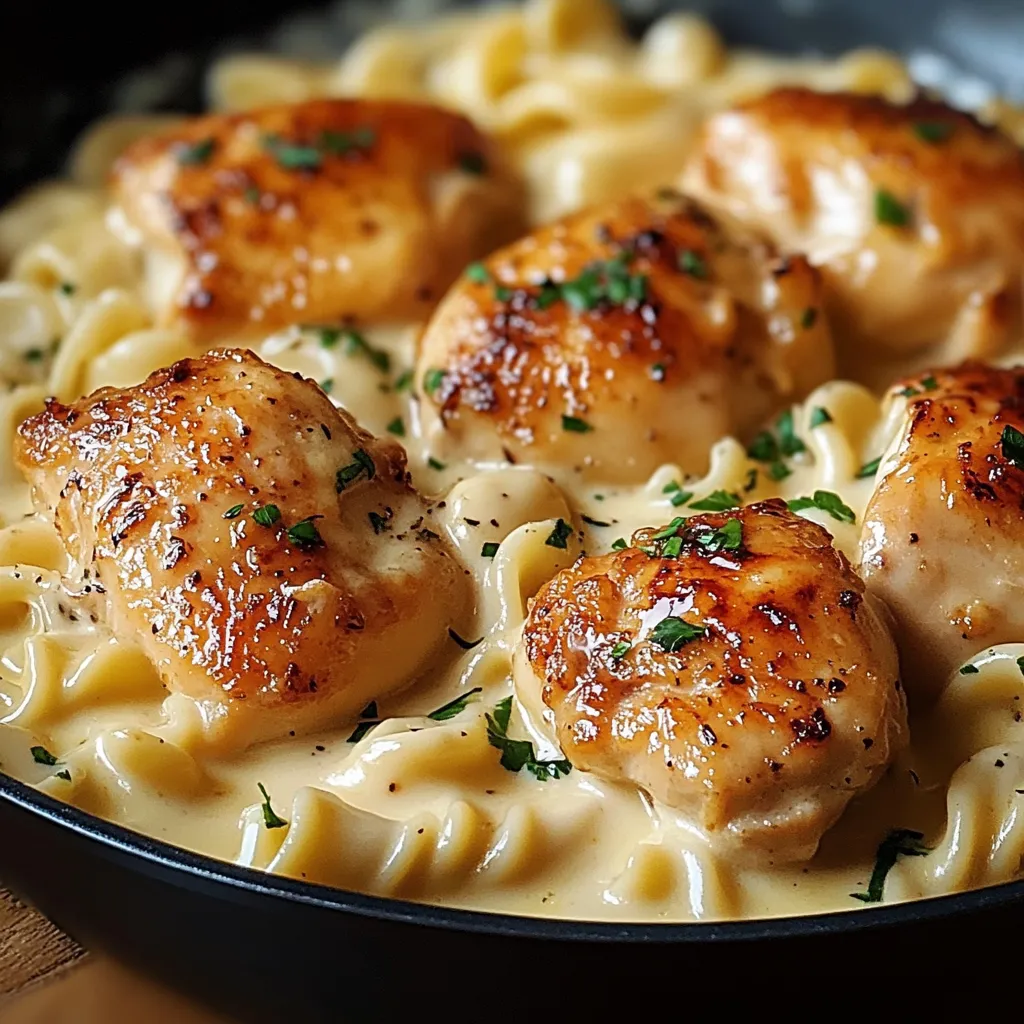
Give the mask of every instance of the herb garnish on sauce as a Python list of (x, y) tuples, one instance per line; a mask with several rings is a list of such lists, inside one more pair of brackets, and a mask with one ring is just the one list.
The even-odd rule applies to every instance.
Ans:
[(524, 768), (540, 781), (558, 778), (569, 773), (573, 767), (567, 759), (538, 760), (532, 742), (525, 740), (513, 740), (506, 735), (511, 715), (512, 696), (508, 696), (497, 703), (493, 715), (486, 713), (488, 743), (501, 752), (500, 765), (515, 774)]
[(867, 903), (882, 902), (885, 882), (889, 871), (894, 867), (899, 856), (925, 856), (932, 850), (922, 845), (923, 833), (907, 829), (892, 829), (877, 848), (875, 865), (866, 892), (850, 893), (851, 897)]
[(262, 809), (264, 824), (267, 829), (274, 829), (288, 826), (288, 821), (282, 818), (275, 813), (271, 805), (271, 799), (262, 783), (257, 782), (257, 785), (264, 799), (262, 805)]

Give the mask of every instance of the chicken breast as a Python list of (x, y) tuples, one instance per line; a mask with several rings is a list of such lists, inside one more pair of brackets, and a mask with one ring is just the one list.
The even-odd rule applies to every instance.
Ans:
[(541, 698), (567, 758), (579, 769), (639, 785), (705, 833), (716, 850), (748, 861), (773, 862), (808, 858), (852, 797), (874, 784), (907, 740), (906, 712), (895, 647), (882, 615), (824, 529), (789, 512), (783, 501), (773, 500), (730, 511), (676, 519), (666, 529), (640, 531), (626, 550), (580, 560), (545, 586), (534, 599), (515, 658), (515, 684), (527, 705)]
[(235, 746), (334, 724), (358, 713), (369, 700), (410, 682), (443, 642), (465, 599), (463, 573), (430, 525), (429, 510), (408, 483), (404, 454), (395, 442), (376, 440), (335, 407), (313, 382), (276, 370), (247, 352), (226, 350), (160, 370), (136, 388), (102, 390), (68, 407), (51, 400), (44, 411), (21, 424), (16, 459), (32, 483), (38, 506), (50, 509), (69, 554), (107, 594), (109, 624), (118, 634), (136, 637), (172, 689), (201, 703), (212, 741)]
[(424, 333), (418, 365), (427, 437), (439, 459), (456, 454), (481, 463), (526, 460), (613, 482), (640, 482), (662, 463), (673, 462), (694, 473), (706, 468), (709, 446), (724, 435), (749, 432), (778, 406), (797, 399), (833, 374), (833, 357), (818, 275), (799, 257), (779, 257), (768, 246), (710, 218), (697, 204), (669, 189), (649, 198), (633, 198), (578, 214), (531, 234), (473, 267), (450, 292)]
[(248, 336), (297, 322), (393, 320), (426, 315), (467, 262), (514, 237), (523, 224), (522, 190), (501, 162), (491, 143), (467, 119), (432, 106), (396, 102), (326, 99), (244, 113), (197, 118), (170, 133), (137, 141), (117, 161), (113, 177), (114, 192), (148, 257), (151, 291), (163, 321), (183, 326), (200, 342)]
[(903, 358), (920, 353), (937, 362), (995, 353), (1020, 334), (1021, 324), (1021, 271), (1024, 264), (1024, 158), (1013, 140), (944, 105), (921, 97), (903, 107), (874, 96), (817, 93), (801, 88), (784, 88), (711, 117), (704, 126), (683, 181), (694, 194), (768, 234), (779, 244), (805, 253), (825, 273), (829, 311), (844, 373), (864, 379), (875, 357), (886, 354)]
[(860, 570), (870, 590), (885, 600), (895, 617), (904, 676), (910, 700), (926, 703), (938, 696), (961, 665), (990, 645), (1024, 640), (1024, 433), (1024, 368), (996, 369), (976, 363), (898, 382), (889, 395), (893, 439), (863, 520)]

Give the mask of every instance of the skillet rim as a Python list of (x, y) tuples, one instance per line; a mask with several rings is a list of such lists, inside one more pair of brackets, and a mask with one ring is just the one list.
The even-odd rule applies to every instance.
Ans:
[(184, 888), (185, 878), (226, 887), (260, 899), (271, 899), (383, 921), (502, 938), (578, 943), (686, 945), (705, 942), (723, 944), (876, 931), (941, 919), (947, 921), (1024, 901), (1024, 878), (981, 888), (870, 908), (853, 908), (810, 915), (677, 923), (601, 922), (476, 911), (371, 895), (267, 873), (187, 850), (102, 819), (62, 802), (0, 771), (0, 800), (103, 848), (126, 856), (144, 866), (153, 866), (179, 874), (175, 887)]

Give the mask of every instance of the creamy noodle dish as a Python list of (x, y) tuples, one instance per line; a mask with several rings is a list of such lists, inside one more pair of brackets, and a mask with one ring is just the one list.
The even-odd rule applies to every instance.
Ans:
[(673, 13), (631, 39), (613, 5), (595, 0), (533, 0), (372, 29), (333, 64), (233, 53), (210, 66), (206, 115), (114, 115), (78, 140), (63, 178), (39, 185), (0, 214), (0, 768), (65, 803), (174, 845), (280, 875), (368, 893), (496, 912), (609, 921), (689, 921), (855, 910), (1009, 881), (1021, 875), (1024, 834), (1024, 369), (1018, 369), (1024, 334), (1024, 117), (1001, 101), (966, 113), (917, 88), (896, 56), (864, 49), (831, 61), (728, 51), (707, 22)]

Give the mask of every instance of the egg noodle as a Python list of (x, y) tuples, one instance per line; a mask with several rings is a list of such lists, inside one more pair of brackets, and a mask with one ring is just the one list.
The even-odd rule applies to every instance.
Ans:
[[(88, 812), (186, 848), (281, 874), (349, 889), (471, 908), (578, 919), (677, 921), (768, 916), (864, 907), (850, 895), (867, 887), (880, 841), (895, 827), (923, 832), (927, 856), (900, 856), (885, 882), (886, 902), (939, 894), (1016, 878), (1024, 855), (1024, 824), (1017, 812), (1024, 786), (1024, 744), (1019, 735), (1024, 643), (978, 651), (973, 672), (956, 676), (879, 785), (853, 802), (809, 863), (747, 867), (725, 861), (678, 815), (635, 788), (577, 771), (548, 782), (502, 768), (484, 717), (512, 693), (511, 658), (530, 595), (582, 553), (607, 552), (617, 538), (688, 512), (672, 503), (681, 485), (699, 498), (721, 489), (751, 501), (832, 491), (855, 513), (853, 524), (815, 507), (801, 513), (833, 534), (836, 546), (856, 563), (860, 519), (875, 482), (860, 469), (882, 455), (892, 432), (883, 403), (862, 386), (834, 380), (782, 415), (803, 446), (778, 482), (731, 437), (714, 445), (707, 475), (688, 481), (676, 466), (663, 466), (641, 487), (601, 487), (525, 465), (485, 470), (432, 457), (407, 380), (421, 323), (368, 327), (364, 337), (389, 363), (327, 343), (321, 329), (291, 326), (252, 345), (265, 360), (313, 378), (370, 431), (402, 433), (417, 488), (443, 499), (434, 514), (476, 582), (476, 616), (470, 636), (454, 635), (444, 663), (400, 693), (368, 707), (362, 723), (227, 754), (208, 749), (196, 703), (169, 690), (132, 640), (106, 628), (96, 591), (66, 585), (67, 558), (50, 518), (37, 512), (10, 454), (17, 425), (51, 395), (68, 402), (105, 385), (127, 386), (196, 351), (184, 332), (155, 326), (136, 243), (104, 188), (108, 167), (128, 142), (172, 122), (173, 118), (113, 117), (88, 133), (71, 156), (67, 179), (39, 186), (0, 214), (0, 262), (8, 266), (0, 303), (0, 769)], [(689, 13), (664, 16), (637, 43), (625, 35), (612, 5), (594, 0), (531, 0), (422, 23), (391, 23), (365, 34), (338, 62), (315, 64), (262, 55), (224, 57), (208, 71), (211, 109), (230, 112), (325, 95), (428, 100), (464, 112), (503, 146), (527, 181), (534, 224), (677, 177), (702, 115), (784, 82), (905, 98), (913, 86), (898, 58), (866, 49), (832, 61), (728, 52), (710, 25)], [(532, 738), (540, 758), (561, 756), (546, 725), (515, 701), (510, 731)], [(563, 549), (545, 543), (558, 519), (578, 526)], [(288, 827), (266, 828), (270, 808)]]

